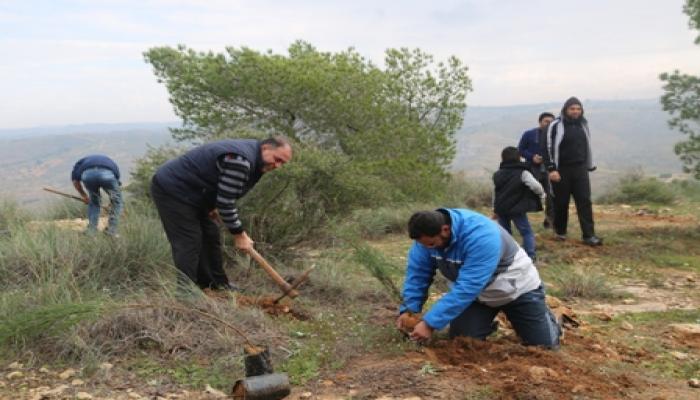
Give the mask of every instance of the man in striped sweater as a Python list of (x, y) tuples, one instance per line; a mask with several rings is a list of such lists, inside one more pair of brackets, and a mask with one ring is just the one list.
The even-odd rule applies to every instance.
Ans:
[(205, 144), (191, 150), (178, 158), (168, 161), (158, 169), (152, 180), (151, 193), (171, 246), (174, 262), (180, 273), (180, 282), (194, 281), (200, 288), (231, 290), (237, 289), (228, 279), (223, 269), (219, 229), (216, 222), (219, 218), (232, 235), (236, 248), (247, 253), (253, 246), (253, 242), (247, 234), (239, 217), (236, 201), (245, 195), (265, 173), (278, 168), (292, 159), (292, 146), (286, 137), (276, 136), (261, 141), (252, 139), (228, 139)]

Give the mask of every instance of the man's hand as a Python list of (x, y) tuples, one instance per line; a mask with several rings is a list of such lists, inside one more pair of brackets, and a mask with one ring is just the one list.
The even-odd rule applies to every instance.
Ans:
[(499, 216), (495, 213), (493, 213), (491, 217), (492, 220), (498, 220), (499, 218)]
[(428, 340), (432, 337), (433, 329), (428, 324), (423, 321), (421, 321), (413, 330), (410, 335), (410, 339), (419, 342), (423, 342)]
[(89, 204), (89, 198), (86, 194), (82, 194), (81, 196), (82, 200), (85, 204)]
[(218, 223), (219, 222), (219, 217), (218, 210), (216, 209), (212, 209), (208, 214), (208, 218), (213, 221)]
[(536, 164), (541, 164), (543, 160), (543, 157), (541, 155), (537, 154), (535, 154), (532, 159), (533, 163)]
[(550, 181), (555, 182), (559, 182), (561, 181), (561, 177), (558, 171), (552, 171), (549, 173), (549, 177)]
[(248, 253), (253, 247), (254, 243), (249, 237), (246, 232), (243, 232), (239, 234), (234, 234), (234, 243), (236, 248), (241, 251)]

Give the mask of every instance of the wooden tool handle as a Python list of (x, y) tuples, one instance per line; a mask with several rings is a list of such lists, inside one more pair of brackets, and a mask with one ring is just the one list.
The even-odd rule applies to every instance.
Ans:
[(254, 259), (273, 280), (283, 291), (288, 297), (294, 298), (298, 296), (298, 292), (292, 288), (290, 284), (284, 280), (274, 268), (252, 247), (249, 251), (250, 256)]
[[(298, 277), (293, 281), (291, 285), (291, 289), (293, 290), (300, 286), (301, 284), (307, 280), (311, 271), (315, 269), (315, 265), (312, 265), (310, 268), (305, 271)], [(289, 295), (288, 292), (287, 292), (275, 299), (273, 303), (276, 304), (280, 301), (285, 297)]]

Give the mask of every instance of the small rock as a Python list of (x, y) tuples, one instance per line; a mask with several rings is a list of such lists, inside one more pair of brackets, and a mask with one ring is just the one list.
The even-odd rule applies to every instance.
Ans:
[(66, 370), (59, 374), (59, 378), (65, 380), (69, 379), (73, 377), (77, 374), (77, 371), (71, 368), (66, 369)]
[(550, 378), (555, 379), (559, 377), (559, 374), (551, 368), (537, 366), (533, 366), (528, 369), (528, 371), (534, 383), (538, 384), (542, 383), (545, 379)]
[(206, 393), (218, 398), (224, 398), (228, 396), (223, 392), (219, 390), (212, 388), (208, 383), (205, 388), (205, 393)]
[(621, 301), (624, 303), (622, 304), (629, 305), (637, 303), (635, 299), (628, 298)]
[(696, 281), (695, 277), (692, 275), (685, 276), (687, 281), (692, 283)]
[(80, 386), (84, 385), (85, 382), (83, 380), (79, 379), (74, 379), (71, 383), (72, 386)]
[(304, 392), (298, 397), (301, 399), (311, 399), (313, 395), (313, 393), (311, 392)]
[(628, 331), (634, 330), (634, 326), (630, 323), (626, 321), (623, 321), (620, 326), (621, 329)]
[(43, 374), (49, 374), (50, 372), (50, 370), (49, 369), (45, 367), (41, 367), (38, 371)]
[(700, 388), (700, 379), (694, 378), (688, 380), (688, 385), (693, 388)]
[(93, 396), (86, 392), (78, 392), (75, 397), (79, 400), (88, 400), (93, 399)]
[(586, 392), (587, 390), (586, 386), (581, 384), (577, 384), (572, 388), (571, 392), (575, 394), (580, 393)]
[(321, 383), (323, 386), (330, 387), (335, 385), (335, 383), (331, 380), (323, 380)]
[(686, 360), (689, 358), (689, 354), (678, 351), (673, 351), (669, 353), (669, 354), (678, 360)]
[(113, 368), (113, 364), (105, 362), (105, 363), (100, 364), (99, 369), (103, 371), (108, 371), (112, 369)]
[(143, 399), (143, 397), (139, 394), (135, 392), (131, 392), (127, 394), (130, 399), (139, 400)]
[(58, 386), (53, 389), (48, 390), (42, 393), (41, 394), (45, 397), (50, 397), (59, 395), (68, 389), (69, 389), (69, 385), (62, 385)]
[(8, 365), (8, 369), (21, 369), (23, 368), (23, 364), (18, 362), (14, 362)]
[(603, 347), (599, 344), (595, 343), (591, 345), (591, 349), (592, 349), (596, 351), (602, 351), (603, 349)]
[(24, 377), (24, 375), (22, 372), (18, 371), (14, 371), (9, 373), (6, 375), (6, 378), (10, 380), (19, 379)]
[(613, 319), (613, 315), (611, 313), (603, 312), (599, 312), (594, 315), (600, 320), (603, 321), (610, 321)]
[(680, 323), (676, 324), (669, 324), (669, 328), (678, 333), (686, 335), (700, 335), (700, 324), (684, 323)]

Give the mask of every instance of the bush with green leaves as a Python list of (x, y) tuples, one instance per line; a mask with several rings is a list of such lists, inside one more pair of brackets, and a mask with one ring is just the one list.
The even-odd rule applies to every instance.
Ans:
[(670, 185), (660, 181), (653, 177), (647, 177), (637, 171), (624, 176), (606, 193), (598, 199), (601, 203), (614, 204), (624, 203), (627, 204), (651, 204), (667, 205), (673, 203), (676, 199), (676, 193)]
[[(448, 168), (455, 153), (455, 133), (462, 123), (466, 94), (472, 89), (466, 68), (455, 56), (436, 64), (432, 56), (419, 50), (387, 49), (384, 68), (379, 68), (352, 49), (336, 53), (321, 52), (306, 42), (294, 42), (285, 55), (242, 48), (227, 48), (225, 53), (197, 52), (184, 46), (152, 48), (145, 53), (146, 61), (152, 65), (158, 80), (166, 85), (177, 115), (182, 118), (183, 126), (172, 131), (175, 140), (200, 143), (227, 137), (264, 137), (270, 134), (285, 134), (294, 141), (294, 160), (288, 166), (265, 177), (242, 203), (242, 215), (258, 241), (274, 241), (282, 245), (293, 244), (316, 234), (324, 221), (333, 216), (348, 214), (352, 209), (380, 206), (399, 201), (433, 200), (449, 180)], [(169, 149), (153, 149), (138, 164), (132, 180), (132, 191), (139, 196), (146, 195), (151, 173), (168, 156), (176, 156)]]

